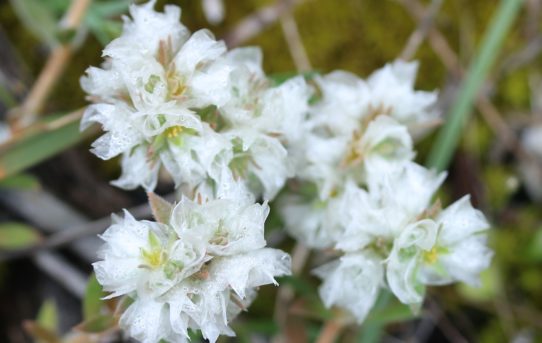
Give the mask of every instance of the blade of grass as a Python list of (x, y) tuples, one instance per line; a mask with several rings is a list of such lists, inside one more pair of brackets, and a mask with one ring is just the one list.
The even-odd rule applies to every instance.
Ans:
[(459, 142), (463, 128), (472, 110), (473, 102), (479, 91), (498, 55), (504, 39), (518, 13), (523, 0), (501, 0), (499, 7), (493, 17), (490, 25), (485, 34), (478, 52), (461, 86), (457, 99), (450, 111), (448, 120), (438, 135), (436, 142), (429, 154), (427, 162), (428, 166), (441, 170), (446, 169)]
[(53, 121), (28, 128), (27, 132), (23, 132), (11, 140), (0, 146), (0, 180), (4, 179), (36, 164), (74, 145), (83, 139), (91, 135), (93, 130), (88, 130), (82, 133), (79, 130), (79, 122), (82, 114), (82, 110), (61, 117)]

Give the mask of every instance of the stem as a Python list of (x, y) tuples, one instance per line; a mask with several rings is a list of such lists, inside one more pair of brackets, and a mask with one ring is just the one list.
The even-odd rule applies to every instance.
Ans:
[(454, 104), (449, 115), (449, 119), (441, 131), (434, 146), (429, 155), (427, 165), (442, 170), (446, 168), (459, 142), (462, 131), (470, 113), (475, 99), (481, 86), (485, 80), (491, 67), (495, 61), (504, 39), (510, 28), (518, 12), (523, 0), (501, 0), (499, 7), (483, 39), (479, 52), (472, 64), (465, 80), (460, 90), (457, 101)]
[[(20, 108), (14, 111), (16, 117), (13, 125), (14, 131), (31, 125), (37, 118), (46, 100), (68, 64), (73, 52), (73, 47), (69, 44), (56, 46), (49, 56), (39, 76)], [(91, 1), (92, 0), (73, 0), (64, 18), (60, 24), (61, 28), (68, 30), (72, 29), (74, 30), (78, 28)]]
[(343, 328), (344, 328), (344, 324), (334, 320), (331, 320), (326, 322), (319, 336), (316, 341), (316, 343), (333, 343), (340, 334)]

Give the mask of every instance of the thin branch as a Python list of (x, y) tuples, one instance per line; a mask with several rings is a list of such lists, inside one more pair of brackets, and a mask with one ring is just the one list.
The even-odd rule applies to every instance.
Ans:
[[(83, 238), (100, 234), (111, 224), (111, 217), (107, 216), (91, 222), (76, 226), (67, 230), (62, 230), (57, 233), (51, 235), (44, 241), (28, 248), (2, 253), (0, 253), (0, 262), (31, 256), (43, 251), (58, 248), (70, 244)], [(128, 211), (137, 219), (149, 218), (152, 214), (149, 205), (147, 203), (128, 209)], [(165, 197), (168, 199), (172, 199), (173, 195)], [(117, 215), (121, 215), (120, 211)]]
[(231, 31), (224, 36), (224, 40), (229, 47), (233, 47), (238, 46), (261, 33), (264, 29), (276, 22), (284, 13), (290, 10), (293, 6), (298, 5), (306, 0), (293, 0), (291, 1), (281, 1), (277, 3), (260, 9), (239, 22)]
[(439, 11), (443, 1), (441, 0), (433, 0), (431, 4), (428, 8), (423, 15), (423, 19), (419, 20), (418, 26), (414, 32), (410, 36), (405, 46), (402, 51), (399, 55), (399, 59), (408, 60), (412, 59), (419, 47), (423, 42), (433, 25), (435, 16)]
[(84, 296), (86, 286), (87, 276), (82, 273), (62, 257), (57, 254), (49, 252), (42, 252), (34, 257), (34, 262), (38, 267), (66, 289), (76, 296), (80, 298)]
[(325, 324), (323, 328), (315, 342), (318, 343), (333, 343), (341, 333), (344, 327), (344, 323), (338, 321), (332, 320), (328, 320)]
[[(287, 285), (280, 287), (277, 293), (274, 311), (274, 319), (280, 329), (281, 329), (278, 335), (273, 338), (273, 343), (278, 343), (287, 342), (285, 335), (287, 323), (289, 309), (295, 295), (294, 291), (291, 286)], [(298, 275), (301, 273), (310, 253), (310, 249), (299, 243), (296, 243), (292, 252), (292, 275)]]
[[(516, 134), (509, 126), (489, 99), (487, 95), (483, 93), (478, 94), (475, 104), (484, 119), (495, 134), (499, 136), (509, 151), (511, 151), (517, 155), (519, 159), (531, 159), (530, 154), (523, 149)], [(447, 69), (458, 76), (462, 76), (465, 72), (464, 68), (460, 65), (458, 57), (451, 48), (443, 34), (436, 27), (431, 27), (428, 34), (429, 42), (433, 49)], [(423, 20), (423, 14), (426, 11), (418, 0), (397, 0), (405, 7), (414, 20)]]
[(463, 343), (467, 343), (468, 341), (454, 325), (440, 308), (438, 304), (434, 301), (428, 301), (429, 306), (428, 307), (429, 312), (434, 316), (437, 325), (442, 332), (450, 342)]
[[(455, 74), (459, 76), (461, 68), (459, 60), (454, 51), (450, 47), (442, 33), (433, 26), (429, 28), (428, 36), (431, 46), (446, 67)], [(416, 0), (397, 0), (407, 11), (415, 21), (422, 21), (426, 12), (425, 8)]]
[(313, 70), (301, 38), (296, 21), (291, 11), (286, 11), (281, 17), (281, 25), (284, 36), (287, 43), (293, 60), (297, 70), (301, 72)]
[[(31, 124), (36, 120), (46, 101), (49, 95), (65, 69), (73, 53), (73, 48), (70, 43), (55, 47), (49, 56), (35, 83), (33, 85), (29, 93), (20, 107), (13, 110), (10, 115), (14, 121), (13, 126), (14, 130), (16, 131)], [(92, 0), (73, 0), (64, 18), (59, 25), (62, 29), (69, 30), (76, 30), (79, 26), (89, 5)]]

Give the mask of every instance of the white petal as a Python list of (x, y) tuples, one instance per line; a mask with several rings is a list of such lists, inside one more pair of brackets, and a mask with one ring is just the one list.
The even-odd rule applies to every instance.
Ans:
[(426, 219), (407, 226), (396, 239), (387, 263), (387, 281), (390, 288), (400, 301), (406, 304), (418, 304), (422, 302), (425, 290), (423, 284), (420, 282), (418, 272), (422, 262), (422, 252), (429, 251), (435, 246), (438, 228), (438, 226), (434, 221)]
[(147, 149), (143, 146), (139, 146), (132, 151), (132, 152), (124, 154), (122, 158), (122, 174), (120, 178), (110, 183), (124, 189), (134, 189), (142, 185), (147, 191), (152, 191), (156, 186), (158, 179), (158, 173), (160, 165), (160, 161), (148, 161), (147, 156)]
[(365, 253), (346, 255), (337, 260), (317, 268), (314, 273), (324, 280), (319, 290), (320, 295), (325, 304), (328, 308), (334, 305), (349, 310), (354, 316), (359, 324), (363, 321), (372, 307), (373, 307), (378, 295), (383, 275), (383, 270), (382, 261), (376, 257), (372, 255)]
[(183, 46), (179, 52), (175, 57), (175, 64), (177, 68), (182, 75), (192, 75), (199, 64), (213, 61), (226, 52), (226, 47), (224, 41), (216, 41), (212, 33), (207, 30), (199, 30), (193, 34)]
[(162, 339), (168, 340), (172, 336), (171, 331), (171, 327), (169, 323), (169, 317), (168, 310), (164, 303), (157, 302), (152, 300), (142, 299), (138, 299), (125, 311), (120, 320), (120, 326), (128, 332), (133, 337), (144, 343), (158, 343)]
[(474, 209), (470, 203), (470, 196), (466, 195), (442, 211), (438, 217), (437, 220), (442, 226), (439, 238), (443, 245), (447, 246), (463, 240), (476, 233), (489, 229), (489, 224), (483, 214), (478, 210)]

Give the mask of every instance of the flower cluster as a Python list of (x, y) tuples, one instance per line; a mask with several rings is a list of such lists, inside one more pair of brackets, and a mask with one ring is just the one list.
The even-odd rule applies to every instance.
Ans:
[(90, 67), (81, 83), (94, 104), (89, 106), (82, 121), (82, 129), (97, 121), (107, 133), (93, 143), (93, 152), (103, 160), (122, 155), (122, 177), (112, 183), (122, 188), (131, 189), (142, 186), (150, 192), (155, 188), (160, 167), (165, 167), (177, 185), (188, 193), (203, 189), (211, 190), (233, 178), (242, 181), (257, 195), (271, 200), (293, 173), (292, 161), (288, 159), (287, 147), (299, 139), (299, 128), (307, 108), (308, 87), (302, 77), (296, 77), (276, 87), (266, 78), (261, 66), (262, 56), (258, 48), (241, 48), (228, 51), (223, 41), (216, 40), (208, 30), (201, 30), (191, 34), (180, 22), (180, 8), (166, 5), (164, 13), (154, 12), (152, 1), (144, 5), (130, 7), (131, 19), (125, 18), (123, 34), (104, 49), (103, 55), (108, 58), (103, 68)]
[(319, 292), (326, 306), (334, 305), (347, 309), (360, 323), (376, 301), (380, 288), (387, 287), (404, 303), (414, 305), (422, 303), (425, 285), (443, 285), (457, 280), (476, 284), (479, 272), (488, 266), (492, 254), (485, 244), (488, 224), (481, 212), (473, 209), (467, 196), (442, 211), (439, 202), (430, 202), (445, 176), (414, 163), (413, 137), (421, 134), (438, 119), (434, 107), (437, 94), (413, 90), (413, 85), (417, 67), (415, 63), (397, 61), (376, 72), (365, 81), (345, 72), (335, 72), (316, 79), (321, 98), (311, 109), (309, 117), (304, 124), (305, 138), (295, 149), (299, 158), (297, 166), (298, 192), (290, 192), (280, 199), (282, 215), (289, 231), (297, 238), (314, 248), (338, 250), (341, 257), (316, 269), (315, 274), (324, 280)]
[(114, 223), (101, 237), (106, 243), (99, 255), (102, 260), (93, 264), (97, 279), (110, 294), (109, 297), (128, 296), (134, 301), (121, 317), (121, 326), (133, 337), (143, 342), (157, 342), (164, 339), (170, 342), (185, 342), (188, 337), (188, 329), (200, 329), (209, 342), (215, 342), (219, 334), (234, 335), (228, 324), (231, 319), (248, 306), (255, 296), (257, 287), (275, 282), (274, 277), (289, 274), (290, 264), (289, 256), (280, 250), (265, 248), (264, 225), (269, 209), (267, 205), (239, 203), (228, 199), (219, 199), (200, 204), (184, 198), (173, 208), (162, 210), (163, 222), (137, 221), (126, 211), (124, 218), (114, 218)]
[(457, 281), (476, 283), (479, 272), (488, 266), (492, 253), (486, 246), (487, 221), (465, 196), (444, 210), (433, 198), (445, 176), (415, 164), (414, 140), (437, 123), (436, 93), (413, 90), (417, 64), (397, 61), (377, 71), (366, 80), (342, 71), (315, 77), (310, 85), (300, 75), (278, 85), (270, 81), (262, 70), (262, 56), (259, 48), (228, 49), (204, 29), (191, 34), (179, 21), (180, 8), (166, 5), (164, 13), (154, 11), (155, 0), (143, 5), (130, 7), (131, 18), (125, 18), (123, 34), (103, 50), (107, 59), (102, 68), (89, 68), (81, 83), (93, 103), (84, 114), (82, 128), (99, 122), (106, 133), (93, 143), (93, 152), (103, 160), (122, 155), (122, 176), (112, 183), (127, 190), (141, 186), (151, 192), (156, 186), (160, 169), (168, 171), (182, 200), (175, 207), (151, 194), (150, 199), (156, 222), (135, 220), (128, 212), (102, 235), (105, 244), (94, 266), (97, 278), (111, 297), (124, 296), (133, 300), (120, 319), (120, 324), (132, 337), (148, 343), (187, 341), (189, 329), (201, 330), (205, 338), (214, 343), (220, 334), (235, 335), (227, 324), (252, 301), (259, 285), (275, 283), (274, 277), (290, 274), (290, 257), (282, 251), (266, 248), (263, 232), (269, 209), (266, 201), (274, 199), (289, 178), (296, 178), (279, 199), (279, 208), (288, 232), (312, 248), (336, 250), (340, 257), (317, 268), (314, 273), (324, 280), (319, 292), (326, 306), (345, 307), (359, 323), (363, 321), (383, 287), (389, 288), (403, 303), (415, 305), (422, 303), (425, 285), (439, 285)]
[(219, 334), (235, 335), (227, 324), (255, 298), (256, 287), (276, 282), (273, 277), (290, 274), (289, 256), (282, 251), (266, 248), (263, 232), (269, 206), (255, 203), (256, 198), (272, 199), (294, 171), (287, 148), (299, 139), (299, 128), (307, 108), (308, 88), (303, 78), (298, 76), (276, 87), (266, 77), (261, 66), (261, 51), (253, 47), (228, 51), (222, 41), (216, 41), (207, 30), (191, 33), (179, 22), (180, 8), (166, 5), (164, 13), (153, 11), (155, 1), (143, 5), (130, 7), (131, 18), (125, 18), (123, 34), (104, 49), (107, 59), (102, 69), (90, 67), (80, 83), (94, 103), (88, 107), (81, 124), (83, 129), (95, 122), (100, 123), (106, 133), (93, 143), (93, 152), (103, 160), (122, 155), (122, 175), (114, 184), (127, 190), (141, 186), (150, 192), (155, 188), (161, 167), (168, 171), (181, 195), (181, 201), (173, 208), (152, 194), (150, 200), (157, 222), (137, 221), (127, 212), (124, 219), (116, 218), (101, 238), (106, 242), (94, 267), (98, 280), (111, 297), (125, 296), (134, 300), (120, 318), (120, 326), (133, 337), (144, 342), (185, 342), (188, 336), (188, 329), (199, 329), (209, 341), (215, 342)]

